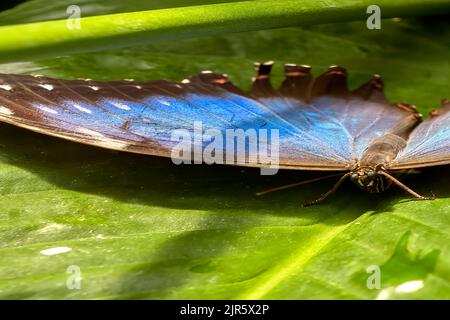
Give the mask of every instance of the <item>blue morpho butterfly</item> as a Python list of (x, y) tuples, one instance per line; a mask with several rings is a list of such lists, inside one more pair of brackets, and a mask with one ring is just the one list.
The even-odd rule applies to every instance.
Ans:
[[(441, 109), (432, 112), (429, 118), (421, 123), (421, 116), (414, 107), (406, 104), (389, 104), (384, 96), (382, 80), (377, 75), (354, 91), (347, 90), (345, 69), (334, 65), (317, 78), (312, 77), (309, 66), (285, 64), (285, 79), (277, 91), (271, 85), (269, 75), (273, 62), (257, 64), (257, 76), (248, 95), (233, 85), (226, 76), (206, 71), (177, 83), (169, 81), (152, 81), (139, 83), (132, 80), (104, 82), (89, 80), (60, 80), (39, 76), (0, 74), (0, 120), (23, 128), (74, 141), (116, 150), (167, 157), (171, 157), (171, 132), (180, 127), (191, 131), (193, 121), (201, 121), (207, 127), (224, 129), (231, 128), (277, 128), (279, 132), (279, 168), (286, 169), (332, 171), (345, 172), (332, 189), (310, 204), (314, 204), (327, 198), (347, 177), (368, 192), (379, 192), (394, 183), (419, 199), (431, 199), (417, 194), (398, 180), (398, 176), (414, 168), (450, 164), (450, 102), (444, 99)], [(261, 168), (264, 164), (234, 163)], [(294, 186), (290, 185), (268, 191)]]

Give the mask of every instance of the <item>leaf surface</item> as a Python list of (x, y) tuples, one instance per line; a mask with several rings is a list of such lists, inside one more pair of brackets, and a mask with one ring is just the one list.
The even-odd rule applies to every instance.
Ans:
[[(300, 204), (317, 197), (331, 187), (332, 181), (325, 181), (259, 197), (253, 195), (258, 191), (319, 176), (310, 172), (281, 172), (275, 176), (260, 176), (258, 170), (224, 166), (191, 165), (175, 166), (170, 160), (114, 152), (67, 142), (0, 123), (0, 297), (5, 299), (62, 298), (247, 299), (355, 299), (393, 298), (450, 299), (450, 208), (448, 182), (449, 167), (436, 167), (408, 177), (403, 181), (420, 193), (437, 195), (435, 201), (409, 201), (409, 196), (396, 188), (379, 195), (366, 194), (350, 183), (344, 186), (324, 204), (303, 209)], [(256, 32), (164, 43), (149, 46), (0, 65), (0, 72), (39, 74), (68, 79), (81, 77), (103, 80), (130, 78), (141, 80), (158, 79), (180, 80), (191, 74), (208, 69), (226, 73), (241, 87), (248, 88), (254, 72), (252, 66), (253, 61), (276, 60), (273, 83), (282, 81), (281, 64), (286, 63), (310, 64), (316, 74), (334, 63), (348, 68), (350, 86), (354, 88), (375, 73), (383, 75), (389, 100), (414, 103), (424, 114), (439, 105), (439, 100), (449, 96), (449, 24), (441, 20), (383, 20), (381, 30), (367, 30), (363, 22)], [(72, 264), (80, 267), (82, 278), (80, 290), (68, 290), (67, 282), (71, 274), (66, 271)], [(369, 266), (380, 266), (381, 289), (369, 289), (367, 283)], [(70, 251), (52, 255), (42, 254), (43, 249), (69, 247)], [(33, 19), (33, 5), (40, 1), (31, 1), (20, 19)], [(49, 17), (59, 15), (58, 11), (49, 11)]]

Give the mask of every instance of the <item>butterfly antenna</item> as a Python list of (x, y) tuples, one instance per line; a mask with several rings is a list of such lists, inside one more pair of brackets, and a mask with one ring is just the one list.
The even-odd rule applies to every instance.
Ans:
[(352, 173), (353, 172), (349, 172), (345, 174), (344, 174), (331, 189), (322, 195), (317, 199), (313, 201), (303, 204), (303, 207), (306, 207), (318, 204), (319, 203), (326, 199), (326, 198), (335, 192), (339, 187)]
[(277, 187), (273, 188), (260, 192), (256, 193), (257, 196), (259, 196), (267, 194), (273, 192), (290, 188), (306, 184), (311, 183), (322, 180), (327, 179), (333, 177), (339, 176), (342, 174), (332, 174), (334, 175), (330, 175), (316, 178), (308, 180), (290, 184)]
[(423, 200), (432, 200), (435, 198), (433, 197), (429, 197), (423, 196), (417, 193), (413, 190), (405, 185), (394, 177), (386, 172), (382, 171), (379, 171), (378, 174), (380, 174), (384, 176), (390, 180), (395, 184), (400, 187), (407, 192), (414, 196), (415, 198)]

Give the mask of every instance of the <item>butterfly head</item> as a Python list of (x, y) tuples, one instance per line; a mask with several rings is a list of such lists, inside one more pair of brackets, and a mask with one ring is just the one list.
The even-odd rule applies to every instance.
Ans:
[(381, 192), (385, 189), (384, 184), (383, 176), (378, 174), (378, 169), (371, 167), (360, 167), (353, 170), (350, 176), (350, 180), (356, 184), (361, 188), (371, 193), (376, 193)]

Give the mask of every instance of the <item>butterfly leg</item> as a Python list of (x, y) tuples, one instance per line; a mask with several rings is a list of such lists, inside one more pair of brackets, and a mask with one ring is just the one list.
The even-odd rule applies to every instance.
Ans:
[(284, 185), (266, 190), (256, 193), (257, 196), (265, 195), (265, 194), (273, 192), (290, 188), (302, 185), (319, 181), (333, 177), (340, 176), (342, 175), (340, 174), (332, 174), (334, 175), (329, 175), (316, 178), (303, 181), (286, 185)]
[(326, 199), (329, 196), (335, 192), (339, 187), (352, 173), (353, 172), (348, 172), (340, 178), (336, 184), (328, 191), (322, 195), (317, 199), (313, 201), (303, 204), (303, 207), (306, 207), (314, 205), (319, 203)]
[[(418, 170), (414, 169), (405, 169), (407, 170), (395, 171), (395, 178), (399, 181), (408, 176), (411, 174), (418, 174), (422, 173)], [(387, 182), (388, 182), (385, 186), (385, 190), (389, 188), (394, 184), (396, 184), (390, 179), (388, 179)]]
[(423, 200), (432, 200), (435, 198), (433, 197), (429, 197), (423, 196), (419, 194), (410, 188), (405, 185), (394, 177), (384, 171), (378, 171), (377, 173), (382, 175), (389, 179), (392, 182), (403, 189), (404, 190), (414, 196), (415, 198)]

